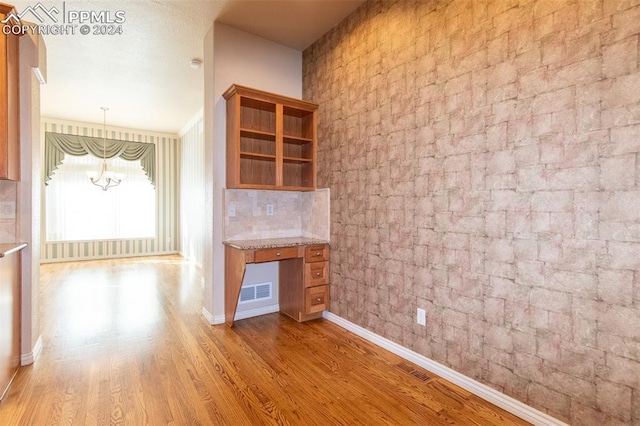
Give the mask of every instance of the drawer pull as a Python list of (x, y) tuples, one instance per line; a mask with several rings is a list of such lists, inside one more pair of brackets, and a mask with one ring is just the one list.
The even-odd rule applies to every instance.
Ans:
[(280, 256), (282, 254), (280, 252), (276, 252), (276, 256)]
[(316, 274), (317, 277), (321, 276), (321, 274), (322, 273), (318, 272)]
[(321, 252), (317, 252), (316, 255), (317, 256), (321, 256), (322, 253)]
[(321, 298), (317, 298), (316, 301), (316, 302), (320, 302), (318, 303), (322, 302), (322, 299)]

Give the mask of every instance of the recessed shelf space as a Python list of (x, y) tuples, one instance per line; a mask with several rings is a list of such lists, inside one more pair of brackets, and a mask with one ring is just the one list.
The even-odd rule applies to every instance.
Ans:
[(241, 97), (240, 102), (240, 128), (247, 130), (254, 130), (260, 132), (272, 133), (275, 137), (276, 125), (276, 111), (275, 104), (246, 97)]
[(305, 188), (311, 185), (313, 180), (313, 174), (314, 170), (313, 163), (310, 162), (288, 161), (283, 162), (283, 185), (287, 187), (296, 188)]
[(258, 154), (271, 155), (275, 157), (276, 153), (276, 142), (275, 135), (260, 134), (241, 131), (240, 144), (240, 153), (254, 153)]
[(313, 139), (314, 135), (314, 129), (315, 125), (314, 120), (314, 115), (313, 111), (304, 110), (296, 108), (284, 106), (283, 109), (283, 135), (287, 137), (309, 139)]
[(276, 184), (276, 166), (275, 157), (259, 156), (255, 154), (240, 155), (240, 180), (243, 185), (255, 185), (259, 186)]
[(285, 143), (283, 145), (283, 154), (284, 158), (295, 158), (308, 160), (313, 161), (313, 143), (287, 143), (287, 139), (285, 139)]

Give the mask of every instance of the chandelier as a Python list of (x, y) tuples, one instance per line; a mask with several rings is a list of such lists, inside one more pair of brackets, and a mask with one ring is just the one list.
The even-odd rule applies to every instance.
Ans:
[(89, 172), (88, 175), (91, 183), (99, 187), (104, 191), (110, 188), (117, 186), (122, 182), (123, 175), (108, 171), (106, 159), (106, 113), (109, 108), (105, 107), (100, 107), (103, 111), (103, 153), (101, 170), (99, 174), (95, 172)]

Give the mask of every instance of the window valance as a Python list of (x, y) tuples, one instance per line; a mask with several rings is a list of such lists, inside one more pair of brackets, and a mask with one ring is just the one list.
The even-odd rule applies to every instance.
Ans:
[(72, 135), (50, 132), (45, 132), (45, 157), (44, 161), (45, 185), (50, 181), (53, 173), (62, 162), (64, 155), (81, 156), (91, 154), (99, 158), (103, 158), (103, 146), (107, 147), (104, 153), (105, 158), (119, 157), (129, 161), (140, 160), (143, 170), (154, 187), (156, 178), (155, 167), (155, 145), (151, 143), (132, 142), (110, 139), (103, 140), (102, 138)]

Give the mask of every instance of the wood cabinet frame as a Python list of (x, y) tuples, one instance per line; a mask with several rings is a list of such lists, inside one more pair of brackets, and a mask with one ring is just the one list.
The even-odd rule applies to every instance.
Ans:
[(310, 191), (316, 189), (317, 135), (317, 105), (299, 100), (233, 84), (223, 95), (227, 102), (226, 109), (226, 172), (227, 188), (238, 189), (287, 190), (294, 191)]

